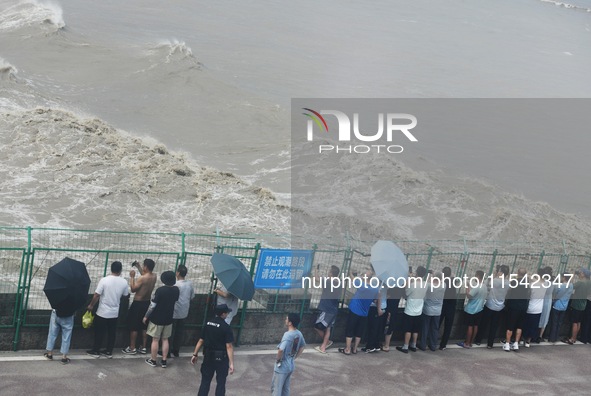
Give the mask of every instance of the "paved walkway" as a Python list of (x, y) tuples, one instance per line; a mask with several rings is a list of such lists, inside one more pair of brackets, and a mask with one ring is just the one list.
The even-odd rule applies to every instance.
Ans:
[[(298, 361), (292, 381), (292, 395), (341, 395), (370, 396), (393, 394), (416, 395), (476, 395), (484, 391), (488, 395), (516, 394), (523, 395), (590, 395), (591, 385), (588, 378), (591, 373), (591, 345), (578, 344), (573, 346), (543, 344), (521, 349), (519, 353), (502, 351), (499, 346), (489, 351), (485, 348), (464, 349), (451, 347), (445, 351), (410, 353), (406, 355), (396, 351), (346, 356), (338, 353), (336, 348), (331, 348), (325, 356), (309, 347)], [(170, 359), (167, 369), (149, 367), (143, 360), (146, 355), (128, 356), (117, 352), (112, 360), (88, 357), (81, 351), (71, 351), (72, 364), (62, 366), (59, 361), (46, 361), (41, 351), (0, 352), (0, 395), (190, 395), (195, 395), (201, 378), (198, 370), (189, 363), (190, 349), (186, 348), (180, 358)], [(228, 395), (252, 396), (269, 394), (275, 351), (268, 346), (236, 348), (236, 373), (228, 379)]]

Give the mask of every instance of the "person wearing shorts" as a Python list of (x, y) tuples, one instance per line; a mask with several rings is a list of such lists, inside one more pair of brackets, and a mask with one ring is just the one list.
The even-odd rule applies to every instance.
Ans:
[(410, 350), (416, 352), (416, 346), (418, 334), (422, 327), (422, 315), (424, 300), (428, 287), (428, 283), (426, 278), (427, 272), (425, 267), (419, 265), (414, 276), (409, 276), (406, 291), (406, 304), (403, 319), (404, 342), (403, 346), (397, 346), (396, 349), (401, 352), (406, 353)]
[(161, 274), (161, 280), (164, 285), (157, 289), (149, 308), (143, 320), (144, 324), (148, 324), (147, 333), (152, 337), (151, 354), (150, 358), (146, 358), (146, 363), (154, 368), (157, 364), (156, 360), (158, 348), (161, 339), (162, 341), (162, 354), (161, 367), (167, 368), (167, 358), (169, 350), (169, 343), (168, 339), (172, 333), (172, 327), (174, 308), (175, 304), (179, 297), (180, 291), (175, 285), (176, 277), (174, 271), (166, 271)]
[[(475, 337), (478, 331), (478, 327), (481, 320), (483, 308), (484, 307), (487, 295), (487, 288), (483, 280), (484, 276), (484, 272), (478, 269), (475, 274), (475, 278), (479, 284), (475, 287), (467, 287), (467, 295), (468, 301), (464, 309), (467, 328), (466, 337), (464, 341), (457, 344), (459, 346), (466, 348), (471, 348)], [(474, 279), (471, 279), (471, 284)]]
[[(516, 280), (510, 281), (509, 290), (506, 297), (505, 304), (507, 308), (506, 333), (505, 343), (503, 343), (503, 350), (508, 352), (511, 351), (519, 352), (519, 343), (525, 323), (526, 313), (529, 305), (530, 291), (522, 281), (527, 273), (525, 269), (521, 268), (518, 271)], [(515, 340), (511, 343), (514, 334)]]
[[(125, 354), (135, 354), (139, 351), (142, 355), (147, 353), (147, 336), (146, 331), (147, 327), (143, 323), (143, 319), (150, 304), (150, 299), (156, 283), (157, 277), (153, 272), (156, 263), (151, 259), (145, 259), (142, 266), (136, 261), (131, 265), (137, 268), (141, 275), (136, 281), (136, 270), (130, 270), (130, 289), (134, 296), (133, 301), (129, 309), (127, 322), (130, 333), (130, 345), (121, 350)], [(138, 333), (142, 335), (142, 343), (140, 348), (136, 349)]]
[[(367, 318), (370, 306), (373, 301), (380, 298), (380, 287), (371, 287), (371, 283), (368, 279), (368, 282), (363, 282), (357, 290), (349, 304), (349, 314), (347, 321), (345, 334), (346, 338), (346, 347), (338, 349), (340, 353), (344, 353), (345, 355), (356, 354), (364, 330), (367, 324)], [(372, 267), (365, 272), (367, 279), (374, 277), (375, 273)], [(383, 313), (380, 306), (378, 313), (382, 315)], [(355, 340), (353, 344), (353, 339)]]
[(574, 285), (574, 292), (571, 298), (570, 305), (570, 313), (571, 331), (570, 338), (565, 338), (561, 341), (571, 345), (577, 342), (577, 336), (579, 332), (586, 307), (587, 301), (587, 296), (589, 292), (589, 278), (591, 274), (588, 269), (581, 268), (576, 273), (578, 279)]
[(326, 287), (323, 289), (320, 301), (318, 305), (318, 309), (320, 312), (315, 323), (314, 328), (317, 333), (322, 339), (321, 345), (314, 348), (316, 350), (321, 353), (326, 353), (326, 349), (331, 345), (330, 336), (332, 328), (333, 327), (337, 317), (339, 300), (342, 294), (342, 288), (338, 287), (332, 288), (332, 283), (328, 280), (339, 276), (340, 270), (338, 267), (333, 265), (330, 268), (328, 276), (326, 279)]

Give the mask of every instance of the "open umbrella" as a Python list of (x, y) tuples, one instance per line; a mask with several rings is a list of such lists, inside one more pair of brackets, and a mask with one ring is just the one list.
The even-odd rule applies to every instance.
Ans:
[(218, 279), (230, 293), (242, 300), (248, 301), (252, 300), (254, 293), (254, 284), (250, 274), (246, 269), (244, 265), (241, 261), (230, 255), (218, 253), (214, 253), (211, 258), (211, 261), (215, 275)]
[(43, 289), (52, 307), (58, 315), (63, 317), (72, 315), (85, 304), (88, 297), (88, 292), (91, 281), (86, 268), (85, 264), (79, 261), (66, 257), (58, 263), (49, 268), (45, 285)]
[(370, 261), (379, 279), (385, 282), (389, 278), (395, 279), (408, 277), (408, 263), (404, 254), (397, 245), (390, 241), (380, 240), (373, 245), (371, 249), (371, 256)]

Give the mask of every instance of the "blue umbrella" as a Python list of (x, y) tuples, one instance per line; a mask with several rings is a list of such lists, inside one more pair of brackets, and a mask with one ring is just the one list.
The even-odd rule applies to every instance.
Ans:
[(218, 279), (230, 293), (242, 300), (249, 301), (253, 299), (255, 288), (250, 274), (246, 269), (243, 263), (236, 258), (230, 255), (218, 253), (214, 253), (211, 258), (211, 261), (215, 275)]

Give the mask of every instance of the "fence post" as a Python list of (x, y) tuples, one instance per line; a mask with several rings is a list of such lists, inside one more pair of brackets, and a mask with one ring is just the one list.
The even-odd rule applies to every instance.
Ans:
[(21, 263), (21, 272), (19, 275), (19, 284), (17, 290), (17, 295), (16, 297), (17, 301), (16, 324), (15, 333), (13, 341), (13, 351), (17, 351), (18, 344), (20, 340), (20, 331), (24, 320), (27, 302), (25, 299), (25, 290), (29, 287), (27, 283), (31, 281), (28, 279), (29, 267), (31, 263), (31, 235), (32, 231), (31, 227), (27, 227), (27, 247), (24, 253), (24, 259)]
[[(307, 296), (308, 286), (306, 285), (304, 289), (304, 292), (300, 309), (300, 319), (302, 319)], [(318, 249), (317, 243), (313, 245), (312, 258), (312, 264), (311, 273), (313, 270), (313, 268), (316, 250)]]
[[(427, 259), (426, 266), (426, 270), (429, 271), (432, 258), (434, 250), (435, 250), (434, 247), (431, 246), (429, 249), (428, 257)], [(408, 259), (407, 260), (408, 262)]]
[[(343, 260), (342, 270), (341, 272), (342, 278), (349, 275), (350, 269), (352, 262), (353, 251), (349, 245), (345, 251), (345, 252)], [(340, 302), (340, 308), (342, 308), (344, 303), (344, 301), (346, 294), (346, 287), (343, 287)], [(345, 274), (347, 275), (342, 275)]]
[(495, 249), (492, 255), (491, 264), (489, 270), (489, 275), (492, 274), (493, 274), (494, 267), (496, 260), (497, 255), (498, 253), (498, 249)]
[[(242, 328), (245, 318), (248, 302), (249, 301), (243, 301), (242, 308), (239, 325), (237, 333), (236, 342), (236, 346), (239, 346), (240, 342), (240, 339)], [(255, 254), (251, 260), (249, 272), (252, 280), (254, 275), (254, 271), (261, 245), (258, 242), (255, 246)]]
[(543, 259), (545, 255), (545, 251), (543, 249), (541, 253), (540, 254), (540, 258), (539, 256), (537, 271), (539, 271), (543, 263)]

